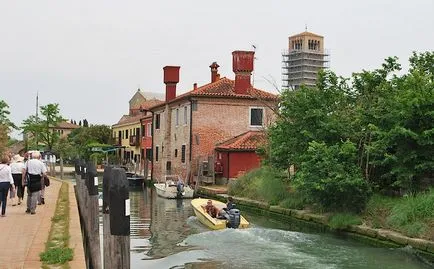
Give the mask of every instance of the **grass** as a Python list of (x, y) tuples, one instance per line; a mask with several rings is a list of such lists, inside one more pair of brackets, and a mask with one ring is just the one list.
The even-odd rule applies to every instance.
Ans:
[(280, 171), (264, 166), (250, 172), (239, 178), (234, 182), (229, 185), (229, 194), (239, 196), (245, 197), (261, 201), (267, 202), (271, 205), (276, 205), (287, 198), (289, 196), (288, 189), (289, 184), (286, 180), (284, 176)]
[(357, 215), (349, 213), (336, 213), (329, 218), (329, 226), (334, 229), (343, 229), (348, 227), (351, 225), (358, 225), (362, 223), (361, 217)]
[(73, 260), (73, 250), (68, 247), (69, 241), (69, 194), (68, 189), (69, 187), (67, 183), (62, 183), (59, 193), (59, 197), (57, 201), (56, 208), (52, 222), (48, 240), (46, 243), (44, 252), (40, 253), (40, 258), (43, 263), (43, 268), (61, 268), (66, 269), (70, 267), (67, 262)]
[(434, 188), (426, 192), (399, 198), (394, 198), (377, 195), (374, 195), (368, 203), (367, 207), (363, 216), (365, 222), (370, 226), (376, 228), (385, 228), (394, 230), (402, 233), (408, 236), (429, 239), (434, 238)]

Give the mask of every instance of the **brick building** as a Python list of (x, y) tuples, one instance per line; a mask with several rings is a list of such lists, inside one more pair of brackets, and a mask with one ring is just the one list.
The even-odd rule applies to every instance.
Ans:
[(273, 110), (277, 106), (278, 96), (251, 86), (251, 74), (253, 70), (254, 52), (250, 51), (233, 51), (233, 71), (235, 75), (235, 81), (225, 77), (221, 78), (218, 72), (218, 64), (214, 62), (211, 66), (211, 82), (199, 87), (195, 84), (193, 89), (182, 95), (176, 96), (176, 85), (179, 81), (179, 66), (164, 66), (164, 81), (166, 85), (165, 102), (150, 108), (153, 114), (153, 163), (152, 176), (154, 180), (160, 179), (166, 174), (178, 174), (185, 178), (189, 175), (189, 181), (205, 171), (213, 174), (216, 154), (215, 150), (217, 145), (232, 138), (249, 131), (261, 131), (273, 121), (275, 116)]

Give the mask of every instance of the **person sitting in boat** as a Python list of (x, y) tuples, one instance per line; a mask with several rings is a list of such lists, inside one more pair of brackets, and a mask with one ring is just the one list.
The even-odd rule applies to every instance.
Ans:
[(227, 211), (228, 211), (234, 208), (235, 208), (235, 204), (232, 197), (230, 195), (227, 199), (226, 209), (225, 207), (224, 210)]
[(212, 204), (212, 200), (208, 200), (206, 205), (205, 206), (201, 206), (204, 208), (205, 212), (209, 214), (211, 217), (216, 218), (219, 214), (219, 209), (215, 206)]

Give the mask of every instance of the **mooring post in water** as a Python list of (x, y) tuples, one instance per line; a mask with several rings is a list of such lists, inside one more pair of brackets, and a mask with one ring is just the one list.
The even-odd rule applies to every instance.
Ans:
[(87, 163), (86, 180), (86, 185), (88, 192), (88, 209), (87, 207), (88, 215), (88, 231), (87, 235), (89, 240), (90, 260), (93, 269), (101, 269), (101, 251), (100, 247), (99, 224), (99, 214), (98, 191), (98, 180), (97, 171), (92, 161)]
[(129, 192), (128, 179), (127, 181), (125, 170), (121, 168), (112, 168), (113, 181), (110, 184), (109, 194), (110, 216), (110, 230), (111, 234), (114, 238), (111, 256), (111, 268), (117, 268), (130, 269), (130, 207)]
[(103, 205), (102, 209), (103, 217), (103, 257), (104, 269), (114, 268), (111, 263), (112, 257), (111, 257), (113, 250), (113, 244), (114, 236), (111, 235), (110, 230), (110, 213), (109, 196), (110, 184), (113, 180), (112, 167), (107, 165), (104, 169), (103, 180)]

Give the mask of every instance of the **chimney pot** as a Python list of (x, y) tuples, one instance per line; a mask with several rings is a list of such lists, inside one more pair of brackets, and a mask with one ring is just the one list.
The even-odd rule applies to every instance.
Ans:
[(233, 71), (235, 74), (235, 85), (234, 89), (235, 93), (240, 94), (247, 94), (247, 90), (251, 87), (251, 73), (254, 69), (254, 51), (232, 51), (233, 59)]
[(193, 86), (194, 90), (197, 90), (197, 83), (194, 83)]
[(168, 102), (176, 98), (176, 85), (179, 81), (179, 74), (180, 66), (165, 66), (163, 69), (164, 73), (163, 80), (166, 85), (166, 89), (165, 98), (166, 102)]
[(213, 62), (209, 67), (211, 68), (211, 82), (216, 82), (219, 78), (218, 70), (219, 64), (218, 66), (217, 62)]

